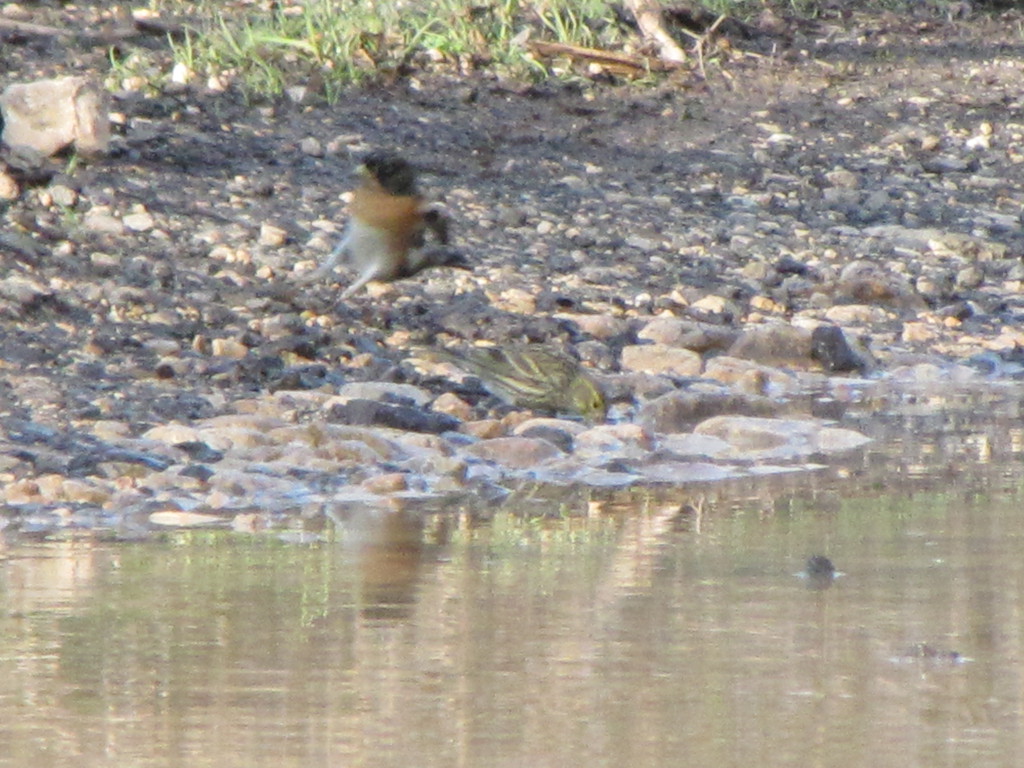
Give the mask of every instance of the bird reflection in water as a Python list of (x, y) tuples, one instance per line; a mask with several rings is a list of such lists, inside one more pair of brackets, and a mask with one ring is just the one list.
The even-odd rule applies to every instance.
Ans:
[(377, 508), (334, 510), (327, 513), (336, 525), (345, 557), (350, 558), (359, 577), (359, 604), (365, 618), (391, 620), (409, 618), (415, 603), (425, 553), (423, 516), (419, 514), (384, 510)]

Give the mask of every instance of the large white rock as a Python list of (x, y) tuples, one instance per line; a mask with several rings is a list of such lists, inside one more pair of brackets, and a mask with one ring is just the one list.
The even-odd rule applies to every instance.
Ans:
[(108, 101), (106, 91), (91, 77), (76, 76), (9, 85), (0, 95), (0, 110), (4, 123), (2, 142), (11, 148), (26, 147), (48, 157), (71, 145), (80, 153), (87, 155), (101, 154), (107, 150), (110, 138)]

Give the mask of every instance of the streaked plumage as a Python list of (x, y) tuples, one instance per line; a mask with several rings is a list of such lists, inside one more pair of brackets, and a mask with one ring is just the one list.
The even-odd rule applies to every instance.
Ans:
[(479, 347), (457, 352), (446, 350), (432, 350), (435, 356), (453, 363), (465, 371), (481, 379), (494, 394), (512, 404), (537, 410), (578, 414), (591, 421), (603, 421), (607, 411), (605, 399), (597, 384), (591, 379), (576, 360), (552, 348), (540, 345), (515, 345), (507, 348)]

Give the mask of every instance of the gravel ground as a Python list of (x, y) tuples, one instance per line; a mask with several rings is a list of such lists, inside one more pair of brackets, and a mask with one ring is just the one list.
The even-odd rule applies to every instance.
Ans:
[[(529, 86), (488, 77), (454, 78), (437, 72), (392, 85), (354, 90), (336, 105), (248, 104), (239, 94), (194, 87), (115, 93), (116, 136), (110, 157), (30, 184), (4, 211), (0, 266), (0, 470), (8, 519), (48, 526), (120, 524), (129, 515), (238, 521), (255, 509), (271, 515), (330, 499), (363, 503), (500, 488), (513, 476), (595, 485), (714, 478), (716, 461), (802, 461), (853, 446), (788, 435), (779, 455), (685, 445), (708, 417), (841, 417), (822, 404), (862, 399), (872, 382), (1013, 379), (1020, 370), (1024, 129), (1020, 16), (945, 19), (880, 16), (791, 27), (776, 40), (759, 40), (706, 80), (681, 74), (649, 88), (561, 82)], [(329, 252), (345, 220), (345, 197), (358, 156), (372, 148), (396, 149), (418, 163), (430, 194), (446, 203), (455, 219), (454, 241), (476, 265), (472, 273), (437, 271), (338, 300), (347, 275), (306, 287), (296, 279)], [(418, 347), (479, 342), (542, 342), (566, 347), (592, 368), (613, 401), (611, 425), (589, 429), (559, 420), (538, 423), (495, 403), (474, 383), (411, 361)], [(5, 82), (104, 65), (99, 51), (22, 38), (6, 44)], [(815, 348), (811, 332), (820, 325), (839, 327), (855, 362), (841, 366)]]

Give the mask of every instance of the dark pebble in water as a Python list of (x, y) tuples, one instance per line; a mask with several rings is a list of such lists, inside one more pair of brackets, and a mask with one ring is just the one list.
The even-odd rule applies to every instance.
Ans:
[(814, 555), (809, 558), (806, 565), (806, 573), (811, 576), (827, 576), (832, 577), (835, 573), (835, 567), (829, 558), (821, 555)]
[(827, 589), (835, 579), (839, 575), (830, 559), (822, 555), (813, 555), (807, 559), (804, 571), (798, 575), (807, 580), (809, 589)]

